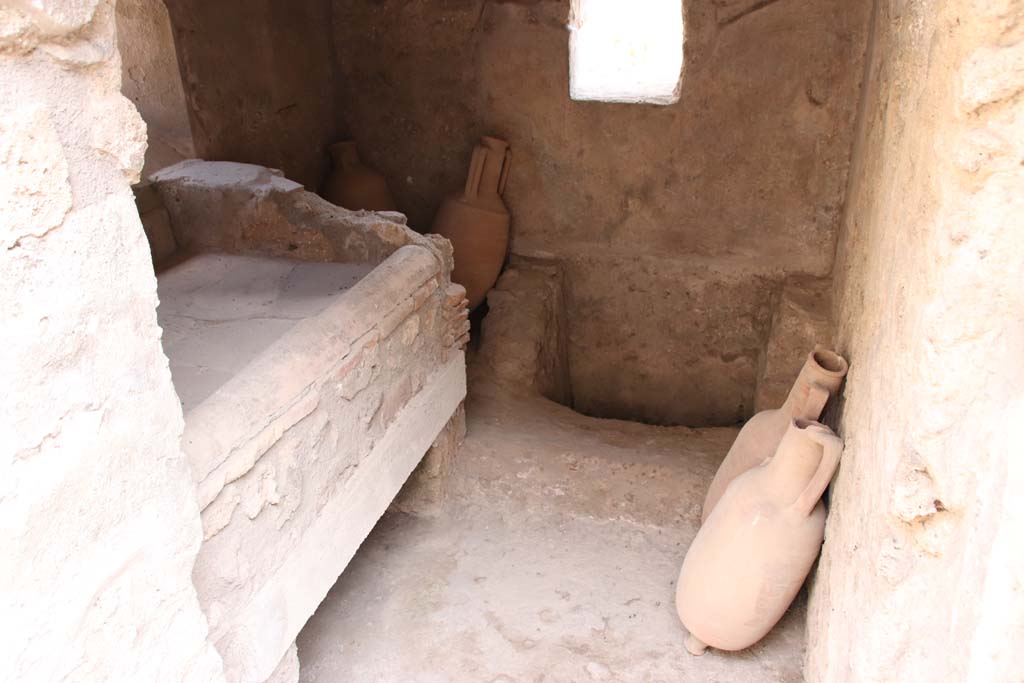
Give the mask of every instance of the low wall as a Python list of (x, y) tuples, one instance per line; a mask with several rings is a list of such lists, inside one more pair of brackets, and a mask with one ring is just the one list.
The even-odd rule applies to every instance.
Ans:
[(189, 161), (156, 174), (152, 179), (168, 213), (178, 249), (281, 256), (310, 261), (378, 263), (373, 270), (316, 317), (305, 319), (186, 415), (183, 443), (198, 490), (205, 538), (192, 575), (229, 681), (266, 681), (276, 670), (291, 671), (289, 650), (295, 639), (371, 529), (460, 406), (465, 393), (465, 291), (450, 283), (450, 249), (445, 242), (416, 235), (401, 224), (400, 217), (347, 211), (330, 204), (265, 168), (238, 164)]

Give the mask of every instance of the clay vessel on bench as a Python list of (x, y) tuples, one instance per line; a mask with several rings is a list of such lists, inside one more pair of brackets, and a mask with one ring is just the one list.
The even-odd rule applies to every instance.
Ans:
[(360, 159), (356, 143), (351, 141), (335, 143), (329, 148), (333, 161), (334, 167), (325, 184), (324, 197), (329, 201), (350, 210), (387, 211), (396, 211), (397, 207), (383, 175), (377, 171), (363, 164)]
[(838, 465), (844, 444), (828, 427), (816, 422), (795, 419), (790, 424), (773, 458), (738, 477), (731, 483), (689, 548), (677, 583), (676, 604), (679, 616), (690, 634), (684, 645), (693, 655), (701, 655), (708, 646), (731, 651), (747, 648), (762, 639), (785, 613), (807, 576), (819, 552), (824, 536), (826, 511), (820, 500)]
[(737, 476), (759, 465), (774, 453), (792, 419), (817, 420), (830, 397), (836, 394), (848, 369), (848, 362), (836, 353), (818, 346), (809, 355), (786, 400), (781, 408), (763, 411), (753, 416), (743, 427), (718, 470), (710, 486), (703, 506), (702, 523), (706, 521), (728, 486)]
[(466, 288), (471, 310), (480, 305), (497, 280), (505, 260), (509, 242), (510, 215), (502, 199), (511, 166), (511, 153), (506, 142), (492, 137), (484, 137), (473, 153), (466, 185), (463, 192), (445, 200), (434, 221), (433, 231), (451, 240), (454, 251), (454, 268), (451, 279)]

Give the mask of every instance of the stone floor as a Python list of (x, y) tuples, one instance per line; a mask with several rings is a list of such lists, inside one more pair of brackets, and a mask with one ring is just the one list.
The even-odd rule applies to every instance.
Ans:
[(696, 531), (704, 491), (736, 431), (729, 429), (664, 428), (588, 418), (539, 398), (512, 398), (490, 386), (477, 384), (468, 404), (469, 436), (459, 455), (450, 501), (436, 518), (389, 513), (378, 525), (298, 639), (303, 683), (468, 681), (553, 683), (586, 681), (759, 682), (800, 681), (803, 650), (803, 605), (796, 605), (767, 639), (747, 652), (689, 656), (682, 647), (684, 632), (673, 610), (674, 582), (686, 549)]

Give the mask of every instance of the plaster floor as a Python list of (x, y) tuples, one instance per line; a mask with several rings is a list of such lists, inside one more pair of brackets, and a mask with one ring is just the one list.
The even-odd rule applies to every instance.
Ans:
[(302, 320), (318, 315), (373, 269), (371, 264), (318, 263), (266, 257), (218, 254), (198, 254), (160, 272), (158, 276), (158, 320), (163, 332), (163, 348), (169, 359), (174, 384), (186, 413), (200, 403)]
[(673, 609), (674, 583), (685, 552), (697, 529), (703, 495), (736, 430), (665, 428), (585, 417), (540, 398), (511, 398), (492, 387), (477, 385), (467, 404), (468, 436), (458, 455), (449, 502), (432, 519), (390, 512), (381, 520), (297, 640), (303, 683), (480, 681), (489, 683), (609, 681), (738, 682), (802, 681), (804, 604), (800, 601), (766, 640), (741, 654), (713, 652), (696, 659), (683, 650), (684, 632)]

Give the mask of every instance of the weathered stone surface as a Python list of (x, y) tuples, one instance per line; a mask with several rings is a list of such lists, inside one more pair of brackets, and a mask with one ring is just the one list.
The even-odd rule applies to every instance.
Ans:
[(0, 626), (4, 654), (0, 659), (0, 681), (223, 681), (221, 660), (207, 639), (207, 626), (190, 577), (202, 535), (194, 487), (179, 441), (183, 425), (156, 322), (156, 281), (128, 182), (141, 168), (144, 126), (118, 90), (120, 67), (114, 45), (112, 1), (37, 0), (0, 2), (0, 242), (0, 306), (4, 313), (4, 339), (0, 362), (0, 524)]
[(22, 108), (7, 109), (0, 123), (0, 160), (4, 166), (0, 179), (0, 201), (4, 207), (5, 217), (0, 234), (4, 248), (13, 248), (25, 236), (40, 237), (61, 224), (71, 208), (72, 200), (67, 159), (50, 115), (44, 107), (23, 103)]
[(136, 107), (146, 123), (148, 143), (143, 171), (143, 177), (171, 164), (195, 156), (195, 152), (169, 17), (163, 0), (118, 0), (116, 10), (118, 48), (122, 63), (122, 92)]
[(794, 277), (787, 279), (775, 304), (769, 337), (761, 358), (754, 402), (754, 412), (780, 407), (786, 398), (809, 353), (819, 344), (831, 348), (832, 338), (831, 314), (832, 300), (832, 282), (828, 279)]
[(434, 441), (427, 453), (413, 472), (392, 504), (391, 508), (398, 511), (423, 516), (434, 516), (438, 515), (447, 497), (456, 457), (466, 437), (466, 415), (464, 405), (460, 405), (448, 423)]
[(914, 3), (878, 1), (873, 46), (837, 268), (838, 349), (852, 362), (839, 426), (847, 447), (833, 490), (827, 536), (809, 613), (807, 676), (808, 681), (1015, 681), (1024, 667), (1024, 633), (1021, 629), (1024, 519), (1019, 498), (1024, 486), (1022, 463), (1024, 308), (1024, 138), (1024, 72), (1021, 68), (1024, 6), (1019, 0)]

